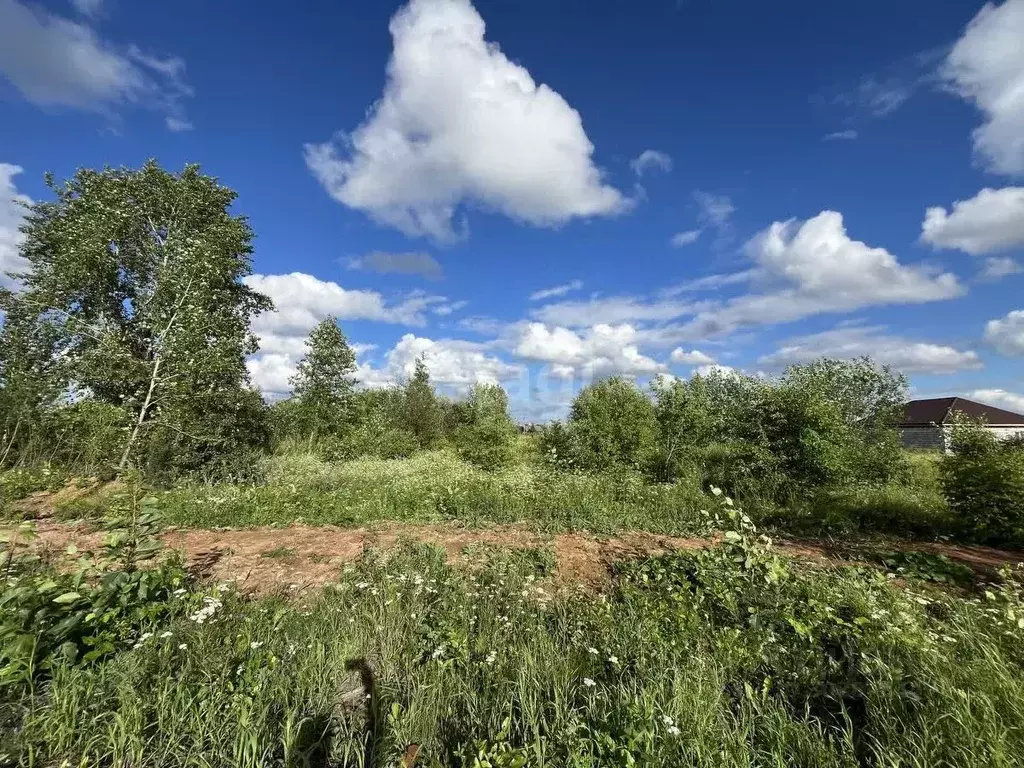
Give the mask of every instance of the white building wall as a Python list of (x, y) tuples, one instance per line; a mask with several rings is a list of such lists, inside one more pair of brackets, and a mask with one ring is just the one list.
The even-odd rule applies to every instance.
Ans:
[(991, 427), (985, 427), (991, 432), (1000, 440), (1005, 440), (1018, 435), (1024, 435), (1024, 426), (1010, 426), (1004, 427), (995, 426)]
[[(900, 440), (904, 448), (915, 450), (948, 450), (952, 434), (952, 428), (949, 424), (944, 426), (908, 427), (899, 429)], [(1005, 440), (1017, 435), (1024, 435), (1024, 426), (988, 426), (984, 428), (1000, 440)]]

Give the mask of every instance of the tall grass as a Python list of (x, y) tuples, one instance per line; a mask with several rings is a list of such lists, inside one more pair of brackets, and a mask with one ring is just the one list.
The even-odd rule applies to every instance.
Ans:
[(181, 487), (160, 495), (168, 523), (190, 527), (275, 525), (301, 521), (312, 524), (356, 525), (385, 520), (425, 523), (454, 521), (471, 526), (520, 522), (545, 531), (585, 529), (600, 532), (637, 528), (670, 533), (694, 531), (701, 523), (700, 507), (704, 498), (699, 488), (683, 484), (651, 484), (633, 472), (594, 476), (557, 471), (536, 463), (521, 463), (493, 473), (472, 466), (448, 451), (423, 452), (407, 459), (359, 459), (341, 463), (324, 462), (310, 455), (278, 456), (267, 462), (265, 481), (256, 485), (208, 485)]
[(63, 667), (25, 703), (24, 727), (8, 736), (8, 754), (37, 765), (202, 766), (396, 765), (410, 743), (420, 745), (421, 765), (510, 766), (674, 765), (701, 766), (1015, 766), (1024, 763), (1024, 633), (1012, 618), (1022, 609), (1018, 594), (1009, 588), (982, 602), (899, 587), (869, 571), (808, 569), (756, 552), (748, 569), (728, 550), (650, 559), (628, 565), (610, 594), (554, 593), (546, 569), (550, 559), (529, 553), (482, 552), (477, 569), (451, 570), (436, 549), (409, 546), (385, 559), (371, 555), (343, 575), (339, 583), (305, 607), (274, 598), (253, 602), (225, 595), (223, 608), (201, 624), (187, 619), (154, 630), (138, 647), (92, 667)]
[[(424, 451), (408, 458), (326, 461), (296, 445), (270, 458), (255, 458), (246, 482), (182, 482), (157, 494), (167, 522), (182, 527), (247, 527), (299, 523), (351, 526), (392, 520), (417, 523), (454, 522), (472, 527), (513, 522), (547, 532), (582, 529), (608, 534), (625, 529), (684, 535), (704, 532), (707, 517), (701, 513), (706, 501), (696, 475), (682, 476), (672, 483), (656, 483), (630, 470), (587, 474), (554, 468), (540, 461), (534, 445), (520, 437), (513, 465), (487, 472), (460, 459), (453, 450)], [(908, 454), (908, 475), (883, 487), (865, 485), (818, 489), (807, 498), (794, 498), (786, 506), (756, 493), (756, 486), (740, 501), (762, 523), (784, 533), (807, 535), (881, 532), (923, 538), (955, 534), (959, 529), (942, 493), (937, 474), (937, 456)], [(34, 490), (59, 487), (66, 477), (45, 467), (38, 471), (17, 470), (0, 473), (0, 516), (18, 509), (13, 500)], [(58, 507), (58, 517), (103, 517), (108, 500), (101, 492)]]

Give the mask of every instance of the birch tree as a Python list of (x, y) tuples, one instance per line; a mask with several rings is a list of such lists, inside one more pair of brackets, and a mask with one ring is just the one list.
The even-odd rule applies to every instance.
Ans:
[(55, 199), (34, 204), (24, 226), (21, 254), (30, 263), (19, 293), (4, 296), (3, 307), (23, 335), (27, 327), (46, 328), (47, 345), (31, 347), (33, 354), (58, 361), (62, 390), (118, 406), (125, 413), (124, 438), (117, 464), (119, 471), (144, 459), (182, 468), (199, 466), (265, 433), (258, 423), (261, 400), (249, 387), (244, 358), (258, 347), (249, 326), (253, 314), (272, 308), (269, 299), (246, 286), (242, 279), (251, 273), (252, 232), (245, 218), (230, 213), (236, 194), (190, 164), (180, 173), (169, 173), (151, 161), (139, 169), (81, 170), (61, 185), (46, 177)]

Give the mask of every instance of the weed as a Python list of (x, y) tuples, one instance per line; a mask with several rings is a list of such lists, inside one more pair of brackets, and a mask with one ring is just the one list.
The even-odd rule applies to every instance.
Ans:
[(290, 561), (295, 560), (297, 556), (294, 548), (286, 547), (282, 545), (261, 553), (262, 558), (283, 560)]

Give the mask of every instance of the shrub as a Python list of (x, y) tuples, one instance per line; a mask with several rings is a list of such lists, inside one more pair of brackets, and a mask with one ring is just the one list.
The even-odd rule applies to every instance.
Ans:
[(506, 466), (512, 462), (515, 433), (513, 425), (492, 419), (460, 427), (455, 436), (455, 444), (460, 457), (473, 464), (487, 470), (495, 470)]
[(957, 524), (964, 535), (980, 543), (1010, 545), (1024, 544), (1024, 452), (1013, 445), (1004, 445), (975, 422), (960, 418), (954, 425), (951, 444), (952, 453), (943, 458), (940, 469), (944, 493), (951, 508), (958, 516)]
[(467, 461), (487, 470), (494, 470), (510, 464), (513, 457), (516, 429), (509, 416), (507, 395), (499, 385), (476, 384), (462, 410), (469, 422), (457, 428), (455, 434), (455, 444), (460, 456)]
[(784, 495), (788, 487), (788, 479), (783, 473), (778, 459), (764, 447), (748, 443), (714, 443), (695, 454), (696, 462), (701, 468), (700, 483), (703, 488), (720, 487), (732, 496), (754, 503), (761, 501), (775, 501)]
[(654, 466), (657, 455), (658, 425), (652, 400), (630, 382), (616, 376), (584, 388), (573, 402), (568, 423), (570, 438), (568, 447), (573, 459), (581, 469), (600, 471), (618, 467), (627, 467), (644, 470)]
[(838, 487), (852, 483), (882, 484), (905, 472), (894, 427), (906, 384), (887, 368), (876, 368), (867, 360), (843, 361), (823, 359), (809, 365), (789, 367), (781, 379), (772, 381), (729, 373), (715, 373), (686, 380), (656, 380), (653, 387), (659, 432), (659, 472), (669, 480), (691, 469), (737, 494), (754, 495), (785, 503), (795, 495), (808, 495), (823, 487)]
[(160, 526), (153, 498), (142, 498), (137, 484), (111, 500), (111, 514), (106, 525), (108, 536), (100, 556), (80, 555), (75, 572), (57, 572), (45, 567), (23, 546), (35, 536), (31, 523), (25, 523), (13, 534), (4, 534), (0, 562), (0, 575), (4, 581), (0, 594), (0, 695), (50, 674), (57, 665), (88, 664), (132, 646), (144, 630), (174, 614), (174, 596), (185, 592), (190, 578), (175, 555), (147, 568), (140, 565), (155, 556), (162, 545), (156, 537)]

